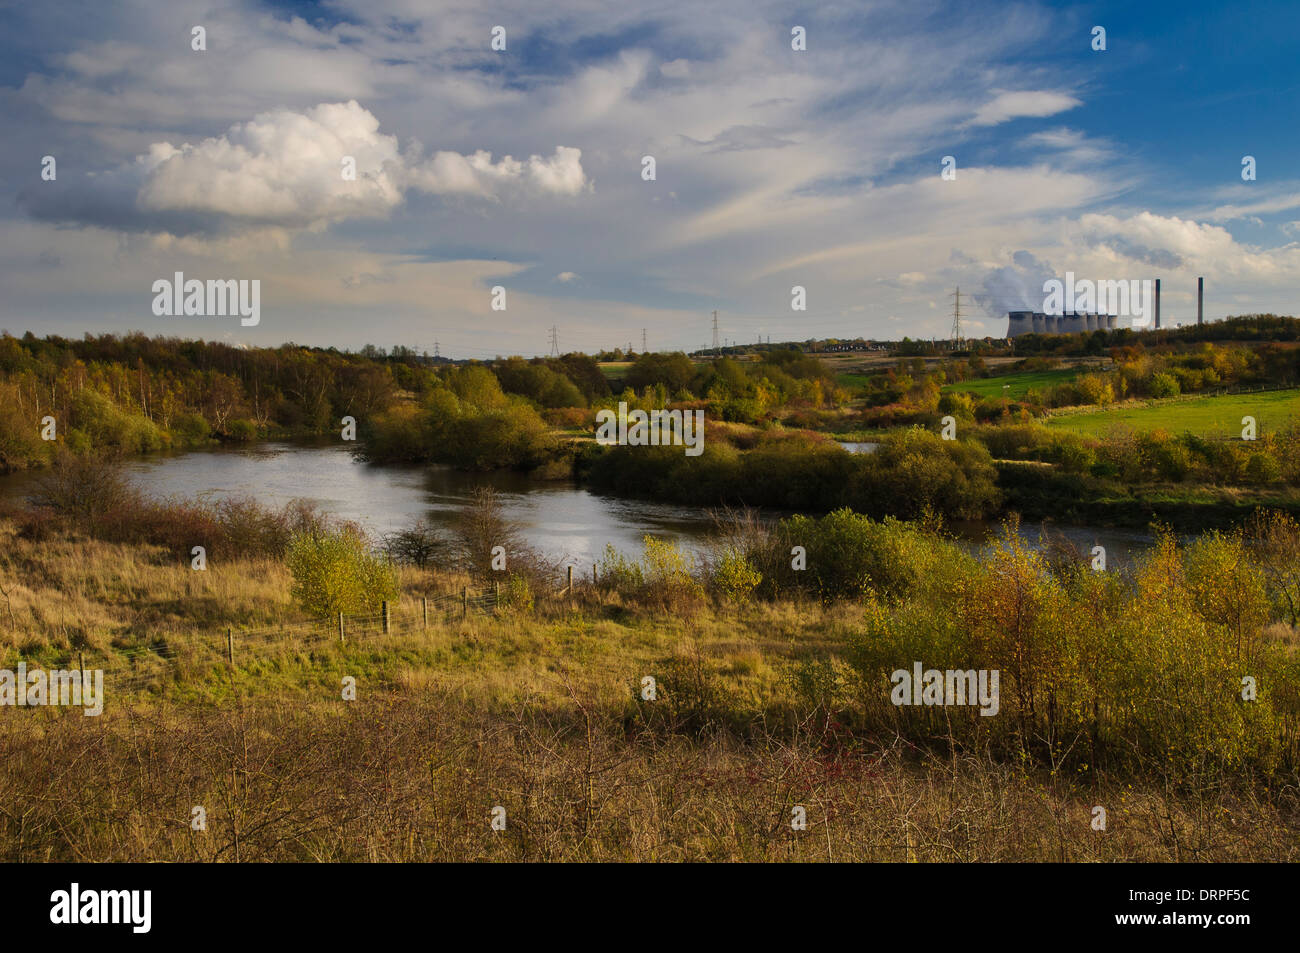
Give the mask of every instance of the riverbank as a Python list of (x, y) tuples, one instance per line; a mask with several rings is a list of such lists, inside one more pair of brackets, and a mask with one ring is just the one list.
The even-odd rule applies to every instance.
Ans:
[(1215, 530), (1226, 531), (1241, 525), (1259, 510), (1280, 510), (1300, 517), (1300, 490), (1285, 486), (1259, 487), (1222, 487), (1168, 483), (1134, 486), (1077, 474), (1061, 473), (1047, 465), (1021, 461), (997, 461), (998, 486), (1003, 495), (1003, 511), (1019, 513), (1024, 519), (1036, 521), (1046, 520), (1111, 529), (1147, 530), (1158, 524), (1184, 534)]
[[(375, 620), (315, 621), (294, 602), (291, 571), (276, 557), (218, 559), (198, 573), (166, 547), (106, 543), (73, 534), (26, 541), (0, 519), (2, 665), (106, 668), (103, 716), (28, 708), (0, 721), (0, 741), (12, 767), (1, 780), (0, 838), (7, 859), (45, 859), (298, 860), (482, 860), (575, 859), (983, 861), (1295, 860), (1300, 854), (1296, 767), (1295, 629), (1277, 624), (1252, 594), (1253, 560), (1212, 540), (1165, 550), (1133, 581), (1093, 572), (1055, 574), (1048, 559), (1009, 546), (996, 558), (972, 562), (905, 529), (869, 530), (853, 552), (878, 552), (871, 591), (852, 598), (735, 598), (676, 585), (667, 611), (651, 577), (602, 572), (602, 586), (536, 587), (528, 601), (503, 600), (495, 609), (421, 609), (478, 581), (454, 572), (402, 566), (387, 633)], [(891, 705), (889, 671), (915, 663), (999, 669), (1003, 679), (998, 713)], [(828, 527), (808, 541), (814, 567), (849, 539)], [(182, 823), (195, 803), (208, 805), (208, 837), (191, 838)], [(1263, 692), (1247, 705), (1234, 700), (1240, 670), (1255, 672)], [(492, 808), (505, 808), (507, 831), (487, 834)], [(51, 788), (47, 764), (79, 765)], [(1094, 806), (1107, 808), (1107, 831), (1093, 830)], [(790, 827), (794, 807), (804, 808), (806, 830)], [(1033, 668), (1016, 666), (1021, 652), (1033, 652)]]
[[(220, 500), (253, 499), (274, 510), (304, 498), (332, 517), (360, 524), (377, 540), (424, 520), (433, 527), (449, 528), (480, 485), (495, 489), (504, 513), (532, 548), (588, 570), (610, 544), (623, 552), (638, 552), (646, 534), (674, 542), (688, 552), (697, 553), (713, 527), (712, 508), (602, 493), (572, 480), (542, 481), (512, 470), (469, 472), (442, 465), (394, 464), (378, 465), (359, 462), (346, 444), (326, 438), (135, 457), (123, 463), (124, 474), (136, 488), (151, 497)], [(1145, 522), (1128, 530), (1065, 521), (1057, 512), (1046, 513), (1052, 531), (1085, 550), (1100, 544), (1122, 565), (1149, 547), (1152, 540)], [(19, 506), (41, 481), (44, 472), (27, 472), (0, 477), (0, 499)], [(952, 529), (972, 550), (982, 547), (999, 532), (998, 520), (951, 522)], [(1041, 521), (1026, 518), (1019, 527), (1028, 544), (1039, 545), (1046, 528)], [(763, 516), (772, 520), (793, 514), (789, 509), (767, 509)]]

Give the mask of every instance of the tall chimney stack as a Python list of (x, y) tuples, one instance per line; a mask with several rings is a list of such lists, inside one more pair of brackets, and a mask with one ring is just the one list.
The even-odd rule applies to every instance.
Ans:
[(1198, 301), (1197, 322), (1198, 326), (1203, 324), (1203, 301), (1204, 281), (1204, 277), (1198, 277)]
[(1155, 279), (1154, 294), (1154, 329), (1160, 329), (1161, 325), (1160, 310), (1161, 288), (1161, 279)]

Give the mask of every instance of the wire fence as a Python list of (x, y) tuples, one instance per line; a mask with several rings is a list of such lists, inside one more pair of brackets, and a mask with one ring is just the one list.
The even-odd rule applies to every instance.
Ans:
[(350, 615), (252, 628), (229, 626), (206, 637), (177, 640), (159, 638), (102, 652), (97, 650), (67, 650), (49, 654), (41, 667), (28, 662), (29, 670), (103, 671), (105, 683), (115, 693), (157, 692), (178, 681), (181, 674), (243, 671), (272, 657), (271, 652), (311, 652), (328, 644), (343, 644), (423, 631), (434, 620), (494, 612), (500, 602), (499, 589), (495, 588), (422, 598), (401, 603), (400, 610), (386, 601), (375, 614)]

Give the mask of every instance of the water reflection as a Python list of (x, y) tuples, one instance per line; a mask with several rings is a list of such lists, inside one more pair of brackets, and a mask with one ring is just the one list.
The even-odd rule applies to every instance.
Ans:
[[(335, 443), (321, 445), (275, 442), (240, 448), (155, 456), (127, 463), (130, 480), (150, 495), (180, 497), (250, 497), (267, 506), (277, 508), (295, 498), (310, 498), (334, 516), (358, 522), (376, 537), (398, 530), (421, 518), (436, 525), (449, 526), (477, 486), (490, 485), (498, 491), (506, 516), (518, 523), (525, 538), (539, 551), (587, 566), (599, 558), (607, 543), (627, 552), (638, 552), (645, 533), (673, 539), (688, 549), (697, 550), (713, 524), (707, 510), (675, 504), (601, 496), (568, 482), (540, 482), (514, 472), (468, 473), (441, 466), (372, 466), (357, 462), (348, 449)], [(1142, 533), (1079, 527), (1055, 527), (1085, 553), (1094, 545), (1106, 546), (1109, 566), (1119, 568), (1150, 544), (1150, 537)], [(974, 548), (982, 547), (998, 532), (995, 523), (964, 523), (952, 528)], [(0, 496), (25, 496), (37, 475), (24, 472), (0, 478)], [(1041, 526), (1025, 523), (1021, 534), (1036, 543)]]

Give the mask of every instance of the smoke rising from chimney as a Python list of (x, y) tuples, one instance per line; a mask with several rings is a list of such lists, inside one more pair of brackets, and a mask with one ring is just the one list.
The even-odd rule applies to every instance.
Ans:
[(1005, 318), (1008, 312), (1015, 311), (1041, 312), (1043, 308), (1045, 282), (1058, 276), (1048, 263), (1042, 261), (1026, 250), (1018, 250), (1012, 257), (1013, 264), (992, 270), (983, 279), (981, 292), (974, 293), (973, 298), (992, 318)]

